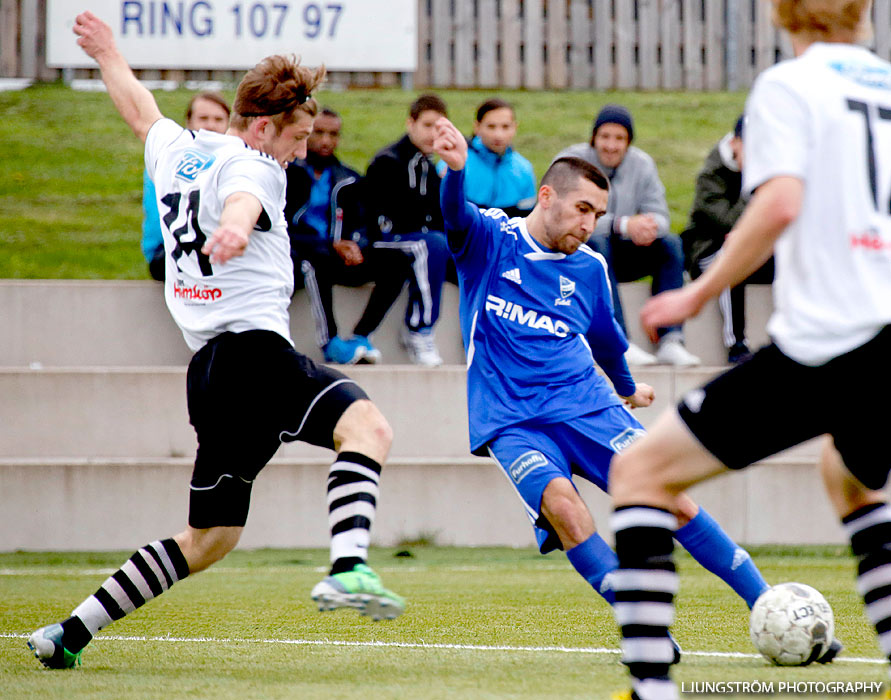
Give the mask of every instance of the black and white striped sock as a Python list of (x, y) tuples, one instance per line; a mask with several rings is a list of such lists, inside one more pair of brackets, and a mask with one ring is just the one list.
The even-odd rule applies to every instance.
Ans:
[(611, 521), (614, 532), (619, 568), (613, 573), (612, 584), (615, 594), (614, 612), (622, 634), (623, 661), (629, 668), (632, 678), (632, 689), (641, 700), (678, 700), (677, 689), (667, 674), (674, 657), (674, 646), (667, 631), (674, 618), (673, 599), (678, 587), (678, 578), (672, 557), (674, 531), (677, 527), (677, 520), (671, 512), (646, 506), (628, 506), (615, 509)]
[(331, 536), (330, 551), (332, 566), (332, 574), (352, 569), (353, 565), (366, 561), (370, 538), (370, 530), (375, 516), (381, 465), (367, 456), (354, 452), (341, 452), (330, 468), (327, 489), (327, 498)]
[(68, 651), (75, 653), (87, 645), (94, 634), (112, 622), (125, 616), (170, 588), (176, 582), (189, 575), (189, 567), (178, 544), (173, 539), (151, 542), (134, 553), (120, 569), (107, 579), (97, 591), (83, 602), (72, 612), (72, 616), (63, 622), (63, 644)]
[(867, 615), (874, 625), (877, 633), (880, 647), (885, 655), (891, 658), (891, 507), (886, 503), (878, 503), (865, 506), (845, 517), (842, 521), (850, 539), (853, 553), (858, 559), (858, 570), (857, 587), (865, 603)]

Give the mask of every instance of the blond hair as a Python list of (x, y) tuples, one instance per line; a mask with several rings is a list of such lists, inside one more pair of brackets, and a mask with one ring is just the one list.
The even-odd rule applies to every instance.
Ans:
[(235, 129), (244, 130), (255, 117), (268, 116), (279, 131), (287, 125), (296, 121), (299, 111), (314, 117), (318, 111), (318, 105), (311, 93), (321, 84), (326, 72), (324, 66), (312, 69), (300, 65), (299, 59), (292, 55), (273, 55), (265, 58), (246, 74), (237, 88), (230, 125)]
[(773, 23), (792, 34), (804, 33), (818, 38), (848, 35), (855, 39), (867, 38), (871, 33), (871, 22), (869, 12), (872, 0), (772, 0)]

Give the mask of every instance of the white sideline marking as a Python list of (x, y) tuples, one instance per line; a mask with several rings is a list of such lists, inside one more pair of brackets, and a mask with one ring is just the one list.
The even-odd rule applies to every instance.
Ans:
[[(18, 567), (16, 568), (0, 568), (0, 576), (76, 576), (111, 575), (118, 569), (112, 568), (82, 568), (36, 567)], [(415, 565), (382, 567), (374, 566), (375, 571), (385, 573), (412, 573), (432, 571), (433, 569), (454, 572), (470, 572), (497, 571), (499, 564), (491, 565), (459, 565), (453, 566), (431, 565)], [(202, 573), (202, 577), (208, 574), (255, 574), (259, 571), (268, 573), (295, 572), (295, 566), (266, 566), (258, 568), (238, 567), (220, 567), (210, 567)], [(566, 564), (538, 564), (530, 571), (564, 571), (571, 572), (572, 568)], [(327, 573), (329, 567), (314, 567), (310, 570), (316, 573)], [(510, 564), (504, 564), (506, 569)]]
[[(619, 649), (605, 648), (581, 648), (550, 646), (471, 645), (467, 644), (423, 643), (368, 641), (283, 639), (188, 637), (158, 636), (151, 637), (139, 636), (121, 636), (101, 635), (94, 638), (94, 641), (148, 642), (240, 644), (268, 644), (306, 646), (354, 647), (457, 650), (476, 651), (506, 651), (534, 653), (549, 652), (576, 654), (617, 655), (621, 653)], [(691, 651), (683, 650), (682, 656), (713, 658), (752, 659), (762, 659), (761, 655), (752, 653)], [(836, 664), (844, 662), (868, 664), (887, 664), (887, 659), (848, 657), (837, 657), (832, 663)], [(28, 639), (30, 634), (0, 633), (0, 638), (11, 639)]]

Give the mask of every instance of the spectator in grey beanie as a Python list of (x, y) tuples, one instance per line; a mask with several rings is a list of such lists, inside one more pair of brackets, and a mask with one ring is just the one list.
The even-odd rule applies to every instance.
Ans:
[[(602, 170), (611, 181), (607, 213), (599, 219), (588, 245), (603, 255), (607, 262), (612, 290), (616, 320), (628, 335), (617, 284), (652, 276), (652, 294), (681, 287), (683, 283), (684, 255), (680, 238), (669, 230), (669, 218), (664, 186), (659, 178), (655, 163), (647, 153), (630, 144), (634, 136), (633, 117), (626, 107), (608, 103), (600, 110), (595, 119), (590, 143), (579, 143), (562, 150), (555, 158), (571, 156), (583, 158)], [(659, 339), (654, 355), (634, 343), (630, 345), (625, 357), (629, 365), (668, 364), (678, 366), (699, 365), (701, 360), (684, 347), (682, 327), (659, 328)]]

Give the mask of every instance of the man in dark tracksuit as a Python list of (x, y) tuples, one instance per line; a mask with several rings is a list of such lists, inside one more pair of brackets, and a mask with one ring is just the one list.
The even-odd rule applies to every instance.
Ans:
[[(375, 363), (381, 359), (381, 352), (372, 345), (369, 336), (378, 326), (404, 284), (405, 268), (398, 260), (387, 260), (368, 247), (362, 177), (358, 173), (340, 162), (334, 153), (339, 141), (342, 120), (333, 110), (323, 109), (317, 117), (307, 144), (307, 158), (303, 161), (296, 161), (288, 168), (285, 216), (288, 223), (296, 280), (302, 279), (310, 300), (319, 345), (323, 350), (326, 361), (347, 364), (362, 362)], [(373, 292), (364, 314), (357, 324), (352, 338), (339, 338), (333, 308), (332, 285), (359, 286), (372, 280), (378, 281), (382, 289)]]
[[(688, 228), (681, 234), (687, 266), (692, 278), (696, 279), (715, 260), (726, 238), (748, 202), (741, 196), (743, 116), (738, 119), (733, 132), (726, 135), (711, 149), (697, 178)], [(750, 283), (769, 284), (773, 281), (773, 258), (734, 288), (723, 290), (718, 298), (723, 320), (723, 342), (728, 351), (728, 361), (735, 364), (752, 356), (745, 335), (745, 285)]]
[(425, 366), (439, 366), (442, 362), (433, 339), (433, 329), (439, 315), (441, 291), (450, 255), (444, 233), (439, 200), (440, 179), (431, 160), (436, 120), (446, 115), (446, 104), (436, 95), (422, 95), (411, 106), (404, 137), (380, 151), (369, 164), (366, 174), (366, 199), (369, 210), (370, 229), (376, 228), (381, 238), (372, 244), (378, 253), (409, 263), (409, 302), (406, 312), (402, 340), (414, 363)]

